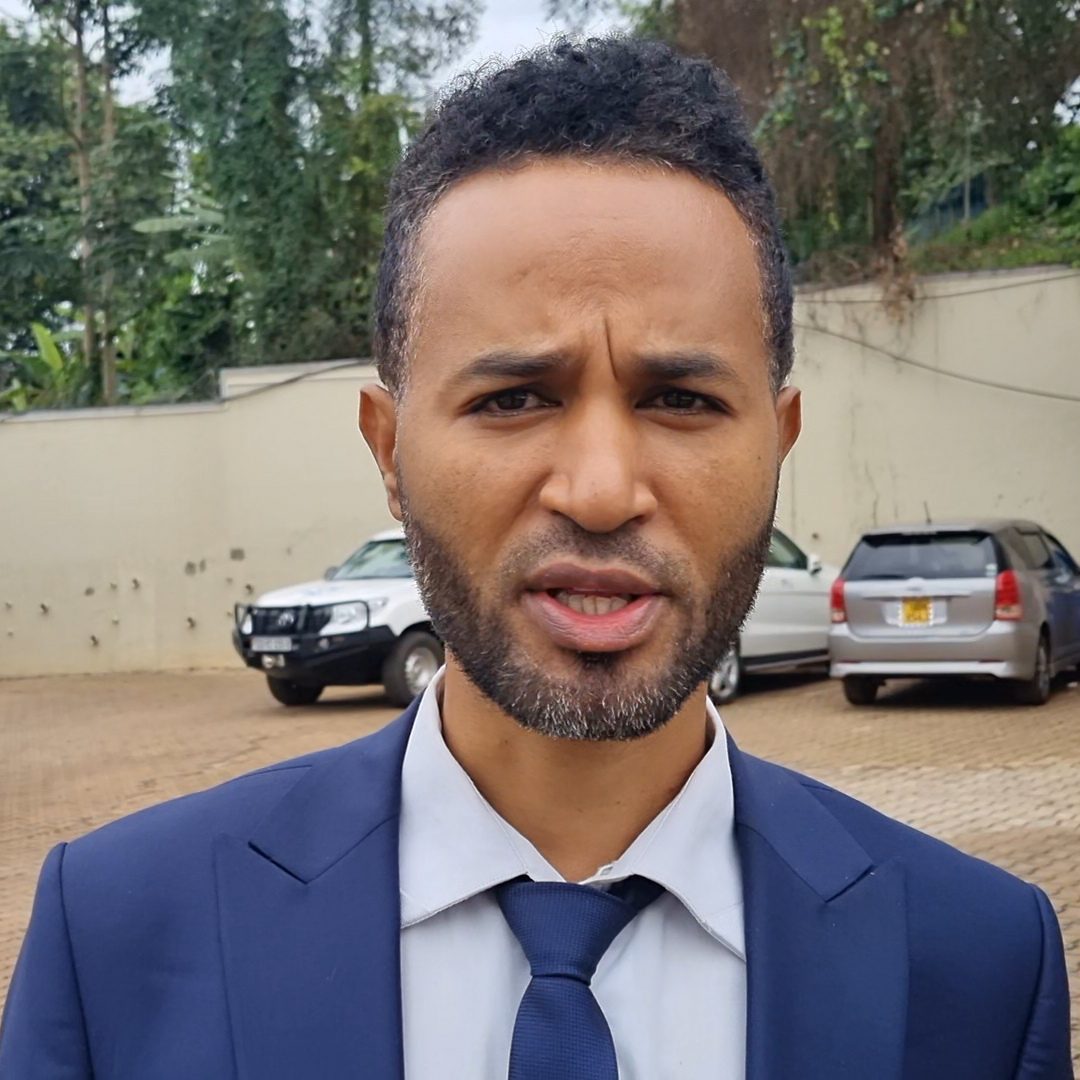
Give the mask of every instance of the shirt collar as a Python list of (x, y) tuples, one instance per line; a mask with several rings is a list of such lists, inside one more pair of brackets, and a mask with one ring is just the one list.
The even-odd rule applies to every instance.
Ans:
[[(531, 843), (497, 814), (447, 748), (442, 736), (438, 697), (442, 671), (426, 689), (417, 712), (403, 762), (399, 855), (402, 929), (411, 926), (515, 876), (527, 875), (536, 880), (564, 880)], [(706, 707), (715, 732), (712, 744), (680, 791), (615, 862), (599, 869), (586, 883), (603, 886), (637, 873), (662, 884), (709, 934), (745, 960), (741, 872), (734, 835), (733, 794), (726, 731), (711, 701)]]

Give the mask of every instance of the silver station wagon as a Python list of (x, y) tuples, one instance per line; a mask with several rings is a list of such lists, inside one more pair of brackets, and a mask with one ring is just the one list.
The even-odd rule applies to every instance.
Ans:
[(885, 679), (943, 676), (989, 676), (1006, 682), (1018, 703), (1038, 705), (1048, 700), (1054, 675), (1080, 662), (1080, 567), (1060, 542), (1038, 525), (1023, 520), (994, 520), (879, 528), (863, 535), (831, 589), (830, 675), (842, 679), (846, 700), (857, 705), (871, 704)]

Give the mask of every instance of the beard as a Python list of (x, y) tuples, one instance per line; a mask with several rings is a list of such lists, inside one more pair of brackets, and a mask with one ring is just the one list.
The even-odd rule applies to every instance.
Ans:
[[(578, 740), (630, 740), (645, 736), (666, 724), (713, 670), (734, 642), (754, 602), (770, 544), (775, 498), (764, 526), (728, 558), (708, 587), (694, 591), (688, 565), (660, 552), (629, 529), (602, 534), (588, 532), (567, 519), (557, 520), (550, 528), (514, 549), (495, 572), (473, 579), (453, 549), (410, 507), (399, 475), (399, 489), (406, 540), (418, 587), (434, 628), (475, 687), (524, 728), (550, 737)], [(646, 671), (634, 672), (631, 652), (568, 653), (574, 673), (563, 678), (544, 670), (516, 637), (509, 614), (529, 573), (556, 557), (576, 556), (595, 562), (615, 562), (643, 573), (663, 591), (675, 610), (678, 626), (667, 651), (666, 662), (649, 664)]]

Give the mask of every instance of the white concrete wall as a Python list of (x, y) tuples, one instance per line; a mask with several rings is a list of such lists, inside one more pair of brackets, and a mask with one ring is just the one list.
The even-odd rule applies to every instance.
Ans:
[[(342, 369), (243, 398), (210, 405), (37, 414), (0, 424), (0, 674), (162, 669), (227, 665), (237, 661), (229, 640), (234, 603), (277, 586), (319, 576), (372, 533), (390, 523), (378, 475), (356, 426), (358, 389), (375, 375), (367, 366)], [(287, 379), (295, 371), (274, 367), (268, 375)], [(235, 383), (251, 381), (242, 371)]]
[(1080, 558), (1080, 273), (1060, 268), (935, 277), (917, 282), (917, 299), (899, 322), (887, 315), (873, 286), (801, 293), (796, 305), (798, 359), (793, 381), (804, 391), (804, 432), (786, 467), (779, 520), (801, 541), (834, 562), (844, 559), (861, 528), (898, 521), (944, 520), (956, 516), (1027, 516), (1045, 525)]
[[(233, 604), (273, 587), (313, 578), (390, 520), (377, 473), (356, 427), (357, 392), (374, 374), (370, 367), (319, 367), (316, 376), (289, 383), (312, 365), (234, 370), (223, 377), (224, 402), (206, 405), (33, 414), (0, 422), (0, 675), (205, 667), (237, 663), (229, 641)], [(799, 359), (794, 380), (805, 392), (805, 432), (785, 471), (779, 520), (798, 540), (831, 561), (843, 560), (862, 527), (902, 519), (979, 514), (1024, 515), (1040, 520), (1080, 555), (1080, 273), (1051, 269), (920, 281), (919, 298), (899, 323), (885, 314), (874, 286), (801, 294), (797, 306)], [(1018, 387), (1011, 390), (971, 383), (969, 378)]]

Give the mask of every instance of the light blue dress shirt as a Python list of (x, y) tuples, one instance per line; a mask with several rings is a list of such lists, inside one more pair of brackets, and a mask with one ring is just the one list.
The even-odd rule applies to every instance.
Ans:
[[(499, 1080), (506, 1077), (514, 1020), (530, 975), (527, 962), (489, 889), (522, 873), (536, 880), (564, 880), (534, 846), (495, 812), (451, 754), (442, 737), (438, 698), (441, 673), (423, 697), (404, 757), (400, 829), (401, 951), (404, 1050), (407, 1080)], [(622, 1080), (741, 1080), (745, 1075), (746, 974), (741, 874), (733, 830), (733, 792), (724, 727), (712, 704), (708, 706), (716, 738), (682, 790), (615, 862), (601, 868), (586, 882), (602, 886), (636, 873), (660, 883), (667, 891), (622, 932), (601, 960), (591, 987), (611, 1027)]]

